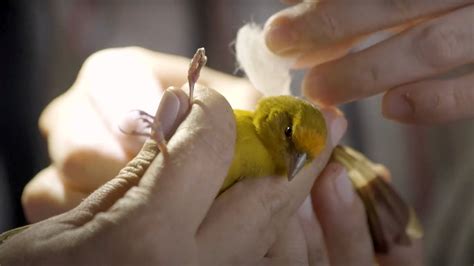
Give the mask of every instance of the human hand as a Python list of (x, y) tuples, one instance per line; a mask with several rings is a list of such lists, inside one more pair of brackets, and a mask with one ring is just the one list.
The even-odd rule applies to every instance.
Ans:
[[(130, 110), (141, 109), (154, 114), (163, 90), (168, 87), (185, 83), (189, 63), (188, 59), (162, 54), (139, 48), (122, 48), (104, 50), (93, 55), (85, 62), (76, 81), (66, 93), (53, 101), (43, 113), (40, 119), (40, 129), (47, 139), (52, 164), (33, 178), (24, 190), (22, 201), (27, 218), (31, 222), (36, 222), (71, 209), (76, 206), (93, 191), (115, 176), (118, 172), (139, 151), (146, 138), (123, 134), (118, 128), (119, 123)], [(206, 68), (201, 71), (200, 83), (205, 86), (215, 88), (226, 97), (233, 107), (247, 109), (253, 107), (260, 96), (245, 79), (240, 79)]]
[[(474, 10), (473, 1), (418, 0), (414, 1), (384, 1), (380, 0), (344, 1), (289, 1), (301, 3), (275, 14), (266, 24), (266, 41), (270, 49), (280, 55), (302, 54), (297, 64), (301, 67), (313, 67), (306, 76), (303, 85), (304, 94), (321, 103), (331, 105), (350, 101), (385, 92), (382, 105), (382, 111), (385, 117), (407, 123), (431, 124), (466, 119), (474, 117), (474, 90), (472, 86), (474, 75), (468, 68), (473, 68), (471, 64), (474, 60), (474, 30)], [(347, 51), (356, 43), (371, 34), (383, 30), (396, 31), (398, 34), (370, 48), (347, 55)], [(448, 72), (453, 72), (448, 75), (443, 75)]]
[[(423, 265), (422, 243), (421, 239), (412, 240), (411, 246), (392, 245), (389, 254), (374, 253), (372, 242), (368, 227), (366, 213), (361, 200), (357, 195), (344, 167), (338, 163), (330, 162), (314, 184), (310, 196), (299, 210), (298, 217), (306, 239), (309, 261), (309, 265), (374, 265), (376, 261), (380, 266), (403, 265)], [(388, 172), (383, 175), (389, 176)]]
[[(189, 264), (218, 265), (241, 264), (246, 265), (273, 264), (274, 258), (282, 258), (276, 254), (289, 249), (281, 249), (286, 241), (277, 238), (286, 227), (290, 218), (309, 192), (311, 185), (327, 160), (333, 147), (342, 137), (345, 121), (338, 113), (325, 113), (330, 132), (328, 145), (322, 156), (301, 171), (292, 182), (287, 182), (286, 178), (266, 177), (242, 180), (215, 199), (232, 160), (235, 135), (235, 123), (231, 108), (221, 95), (209, 89), (198, 89), (191, 111), (180, 125), (167, 144), (168, 152), (166, 156), (160, 154), (154, 159), (150, 155), (157, 152), (156, 142), (147, 142), (137, 158), (133, 160), (114, 178), (96, 190), (77, 207), (63, 214), (32, 225), (29, 229), (12, 237), (0, 246), (0, 263), (11, 264), (25, 263), (48, 264), (74, 263), (81, 264), (148, 264), (185, 265)], [(175, 112), (175, 117), (166, 117), (169, 113), (158, 113), (157, 118), (180, 122), (179, 112)], [(170, 124), (169, 128), (164, 128), (165, 135), (170, 136), (175, 125)], [(280, 248), (271, 248), (279, 242)], [(162, 102), (165, 107), (170, 105)]]

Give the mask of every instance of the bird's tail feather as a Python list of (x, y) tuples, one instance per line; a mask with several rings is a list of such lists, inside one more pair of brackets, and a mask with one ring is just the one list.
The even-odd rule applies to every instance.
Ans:
[(369, 228), (372, 238), (375, 251), (379, 253), (387, 253), (393, 245), (409, 245), (413, 239), (421, 238), (424, 233), (414, 211), (399, 195), (387, 180), (387, 176), (388, 172), (381, 171), (379, 165), (373, 163), (360, 153), (346, 146), (338, 146), (333, 151), (332, 160), (340, 163), (346, 167), (349, 176), (357, 192), (363, 203), (366, 210)]

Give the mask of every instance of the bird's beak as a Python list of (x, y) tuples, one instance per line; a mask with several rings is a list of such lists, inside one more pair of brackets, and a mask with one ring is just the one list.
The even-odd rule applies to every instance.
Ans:
[(291, 181), (299, 172), (303, 167), (304, 166), (307, 159), (307, 154), (305, 153), (299, 153), (295, 152), (292, 156), (289, 163), (288, 174), (288, 181)]

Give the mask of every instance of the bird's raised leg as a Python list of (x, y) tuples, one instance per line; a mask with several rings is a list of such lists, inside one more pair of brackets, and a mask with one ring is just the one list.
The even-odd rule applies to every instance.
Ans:
[[(199, 48), (196, 52), (191, 60), (188, 71), (189, 95), (189, 106), (191, 107), (193, 99), (193, 95), (194, 87), (199, 78), (201, 69), (206, 65), (207, 59), (204, 48)], [(159, 148), (162, 153), (166, 154), (167, 152), (166, 140), (164, 135), (163, 128), (160, 123), (159, 119), (156, 119), (159, 117), (158, 112), (161, 112), (159, 107), (152, 125), (151, 126), (151, 138), (155, 140)], [(160, 102), (161, 107), (163, 103)]]
[(189, 94), (190, 107), (192, 105), (193, 97), (193, 92), (195, 84), (199, 78), (200, 72), (203, 66), (205, 66), (206, 62), (207, 62), (207, 58), (205, 54), (205, 49), (203, 48), (198, 48), (191, 61), (188, 71)]
[[(162, 97), (161, 101), (158, 108), (157, 113), (153, 116), (141, 110), (132, 110), (122, 122), (119, 126), (120, 131), (126, 134), (141, 136), (147, 136), (156, 142), (159, 149), (163, 154), (167, 154), (167, 150), (166, 141), (163, 128), (159, 119), (158, 113), (162, 112), (161, 108), (166, 97)], [(198, 48), (190, 63), (188, 71), (189, 95), (189, 106), (192, 106), (194, 87), (199, 78), (201, 69), (205, 66), (207, 59), (204, 48)]]
[(151, 134), (150, 138), (156, 141), (157, 145), (159, 149), (163, 154), (163, 155), (167, 155), (168, 153), (167, 147), (166, 144), (167, 143), (165, 137), (163, 129), (159, 120), (157, 119), (156, 118), (151, 126)]

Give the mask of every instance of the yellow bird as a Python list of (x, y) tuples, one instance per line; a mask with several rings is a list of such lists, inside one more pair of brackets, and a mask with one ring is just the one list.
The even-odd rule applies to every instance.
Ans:
[[(324, 118), (319, 110), (304, 100), (291, 96), (263, 97), (257, 105), (255, 111), (234, 110), (237, 134), (234, 157), (220, 192), (224, 191), (242, 178), (251, 178), (265, 176), (279, 176), (286, 175), (290, 182), (300, 170), (314, 159), (322, 152), (326, 145), (327, 131)], [(405, 245), (410, 244), (412, 239), (421, 237), (422, 231), (413, 209), (408, 206), (391, 186), (384, 180), (383, 175), (374, 164), (367, 159), (361, 154), (347, 147), (339, 146), (334, 149), (332, 160), (339, 162), (346, 167), (350, 178), (365, 207), (375, 251), (382, 253), (388, 252), (393, 243)]]
[[(242, 178), (250, 178), (263, 176), (284, 175), (291, 181), (300, 170), (318, 156), (326, 146), (327, 131), (324, 118), (319, 110), (304, 100), (291, 96), (276, 96), (261, 99), (257, 105), (255, 111), (234, 110), (237, 129), (237, 135), (233, 160), (226, 178), (221, 188), (220, 193), (224, 191)], [(362, 155), (348, 147), (338, 146), (333, 151), (332, 160), (338, 162), (347, 168), (349, 176), (365, 207), (375, 251), (386, 254), (394, 243), (399, 244), (410, 244), (412, 239), (420, 238), (422, 234), (422, 229), (412, 208), (407, 205), (398, 194), (384, 178), (378, 167)], [(188, 73), (190, 96), (199, 76), (199, 71), (205, 64), (207, 60), (204, 49), (200, 47), (192, 59)]]
[[(234, 115), (236, 120), (237, 134), (234, 157), (225, 180), (220, 191), (222, 192), (243, 178), (278, 175), (286, 175), (290, 182), (300, 170), (318, 156), (325, 149), (327, 134), (327, 130), (324, 118), (319, 110), (304, 100), (291, 96), (264, 97), (257, 105), (255, 111), (234, 110)], [(388, 252), (392, 242), (399, 244), (409, 244), (411, 238), (419, 238), (422, 234), (414, 213), (375, 169), (374, 165), (360, 154), (346, 147), (338, 146), (334, 151), (332, 159), (344, 165), (348, 170), (349, 176), (364, 204), (367, 214), (375, 250), (379, 252)], [(192, 90), (199, 76), (200, 70), (206, 62), (204, 51), (201, 47), (197, 52), (192, 61), (189, 69), (188, 76), (190, 91), (190, 100), (192, 100)], [(140, 120), (148, 123), (151, 130), (151, 136), (157, 143), (159, 149), (166, 154), (166, 143), (158, 125), (153, 116), (140, 111)], [(25, 227), (7, 232), (0, 236), (0, 243), (15, 234), (22, 231)], [(136, 132), (139, 136), (145, 133)]]
[(254, 177), (276, 175), (286, 175), (289, 181), (308, 163), (318, 156), (325, 147), (327, 132), (324, 118), (321, 113), (309, 103), (292, 96), (278, 96), (263, 98), (258, 104), (255, 111), (234, 110), (237, 129), (237, 136), (233, 161), (223, 185), (221, 191), (226, 189), (240, 179), (246, 177)]
[[(278, 176), (286, 175), (290, 182), (300, 170), (314, 159), (322, 152), (326, 145), (327, 131), (324, 118), (319, 110), (304, 100), (291, 96), (263, 97), (257, 105), (255, 111), (234, 110), (237, 130), (234, 157), (225, 180), (221, 188), (220, 194), (241, 179), (265, 176)], [(422, 231), (413, 209), (408, 206), (386, 180), (378, 167), (361, 154), (348, 147), (338, 146), (333, 150), (332, 159), (341, 164), (348, 170), (348, 175), (364, 205), (375, 251), (381, 253), (387, 253), (393, 244), (410, 244), (411, 240), (422, 237)], [(199, 77), (200, 70), (205, 64), (207, 60), (204, 49), (199, 48), (193, 58), (188, 71), (189, 92), (191, 104), (193, 88)], [(147, 114), (152, 132), (151, 137), (158, 142), (159, 149), (166, 153), (166, 143), (159, 129), (159, 122), (154, 121), (152, 116)]]

